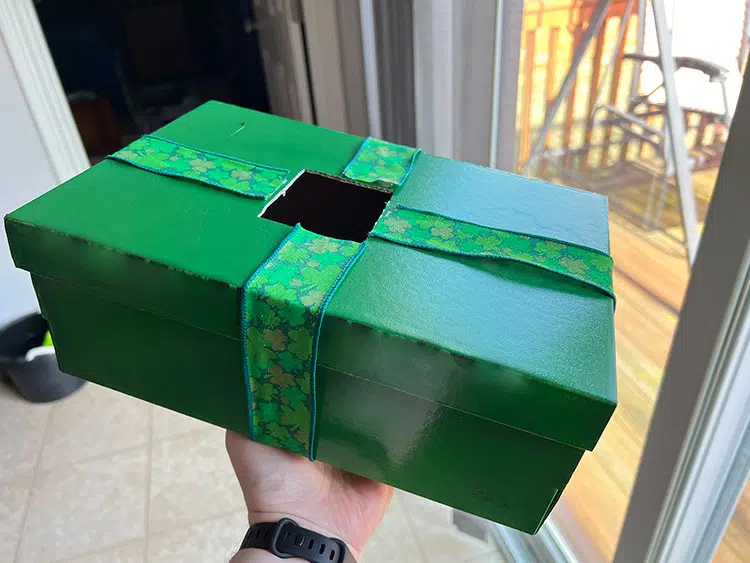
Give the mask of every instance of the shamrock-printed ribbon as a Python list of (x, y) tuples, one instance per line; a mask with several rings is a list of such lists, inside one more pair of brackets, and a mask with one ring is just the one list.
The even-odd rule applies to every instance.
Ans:
[(266, 198), (286, 184), (288, 170), (266, 166), (192, 147), (151, 135), (145, 135), (107, 158), (163, 175), (191, 180), (237, 193), (244, 196), (254, 198)]
[(331, 297), (339, 284), (364, 249), (365, 244), (318, 235), (297, 225), (276, 250), (245, 284), (241, 309), (244, 364), (251, 428), (250, 435), (254, 440), (314, 458), (315, 400), (315, 375), (318, 340), (324, 312)]
[(414, 162), (420, 150), (368, 137), (361, 145), (358, 151), (344, 169), (343, 176), (351, 180), (380, 187), (392, 191), (403, 184), (412, 169)]
[(613, 260), (609, 255), (593, 249), (543, 237), (494, 228), (452, 218), (436, 213), (415, 209), (401, 205), (389, 204), (370, 235), (402, 245), (459, 255), (510, 260), (535, 266), (576, 280), (598, 289), (615, 299), (612, 277)]

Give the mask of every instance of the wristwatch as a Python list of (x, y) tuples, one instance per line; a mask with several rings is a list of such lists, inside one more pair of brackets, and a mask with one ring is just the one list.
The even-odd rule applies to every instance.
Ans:
[(248, 530), (239, 549), (255, 548), (268, 551), (280, 558), (284, 559), (294, 557), (303, 559), (311, 563), (357, 563), (342, 540), (321, 535), (313, 531), (299, 526), (293, 519), (283, 518), (276, 522), (269, 522), (253, 524)]

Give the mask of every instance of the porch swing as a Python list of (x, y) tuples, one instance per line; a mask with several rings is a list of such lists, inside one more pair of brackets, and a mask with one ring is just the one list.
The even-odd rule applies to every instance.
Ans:
[[(611, 0), (600, 0), (594, 8), (589, 25), (574, 53), (570, 68), (557, 96), (549, 106), (544, 122), (535, 139), (524, 172), (543, 164), (546, 177), (580, 188), (609, 195), (611, 206), (647, 231), (658, 231), (686, 246), (691, 260), (697, 245), (697, 217), (691, 175), (694, 170), (718, 165), (733, 109), (727, 91), (728, 70), (713, 62), (694, 57), (671, 55), (671, 32), (666, 27), (666, 18), (663, 0), (652, 0), (652, 6), (659, 50), (658, 55), (646, 55), (644, 51), (647, 0), (628, 0), (620, 21), (613, 53), (621, 53), (629, 20), (636, 2), (638, 13), (638, 34), (636, 51), (622, 54), (622, 63), (633, 65), (633, 82), (625, 104), (600, 103), (617, 58), (614, 54), (596, 87), (593, 110), (588, 117), (586, 140), (576, 148), (546, 149), (546, 139), (554, 124), (555, 115), (570, 92), (584, 54), (592, 40), (600, 30)], [(721, 101), (718, 107), (695, 107), (678, 104), (675, 71), (689, 69), (701, 75), (705, 88), (716, 88)], [(665, 205), (674, 200), (678, 201), (684, 237), (676, 235), (672, 225), (665, 224)], [(699, 144), (688, 150), (686, 132), (703, 133), (708, 127), (714, 131), (713, 142), (707, 145)], [(658, 80), (643, 93), (639, 93), (641, 71), (649, 67)], [(600, 140), (592, 140), (591, 130), (601, 127), (616, 134)], [(687, 115), (699, 115), (699, 124), (688, 124)], [(647, 193), (632, 193), (633, 186), (647, 189)], [(592, 156), (600, 155), (598, 165), (592, 165)], [(618, 145), (620, 152), (610, 150)], [(680, 91), (680, 100), (686, 97)]]

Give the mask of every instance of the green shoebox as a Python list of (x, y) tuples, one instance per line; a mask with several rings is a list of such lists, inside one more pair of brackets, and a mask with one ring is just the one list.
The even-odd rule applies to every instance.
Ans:
[[(449, 256), (372, 239), (333, 297), (322, 321), (317, 368), (317, 459), (523, 531), (534, 533), (554, 506), (585, 451), (592, 450), (616, 406), (613, 299), (582, 283), (521, 263)], [(15, 264), (30, 272), (42, 310), (51, 326), (61, 368), (66, 372), (240, 433), (248, 434), (248, 411), (243, 372), (239, 309), (242, 286), (290, 232), (297, 212), (303, 224), (352, 222), (365, 234), (372, 228), (342, 202), (339, 181), (307, 171), (298, 178), (303, 204), (281, 211), (275, 221), (259, 217), (267, 203), (190, 181), (155, 174), (112, 160), (106, 160), (5, 217), (6, 230)], [(532, 233), (609, 252), (607, 210), (604, 197), (421, 153), (391, 201), (521, 233)], [(156, 134), (190, 146), (289, 170), (292, 178), (304, 169), (339, 178), (364, 139), (212, 101), (163, 128)], [(368, 193), (371, 189), (347, 184), (348, 188)]]

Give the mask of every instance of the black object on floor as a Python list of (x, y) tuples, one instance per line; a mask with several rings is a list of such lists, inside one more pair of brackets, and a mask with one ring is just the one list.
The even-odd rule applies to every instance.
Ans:
[(31, 402), (50, 402), (64, 397), (76, 391), (84, 384), (84, 380), (59, 371), (55, 353), (43, 353), (29, 359), (26, 358), (27, 352), (33, 348), (41, 346), (48, 328), (46, 321), (40, 314), (31, 314), (7, 325), (0, 332), (0, 374), (8, 379), (20, 396)]

